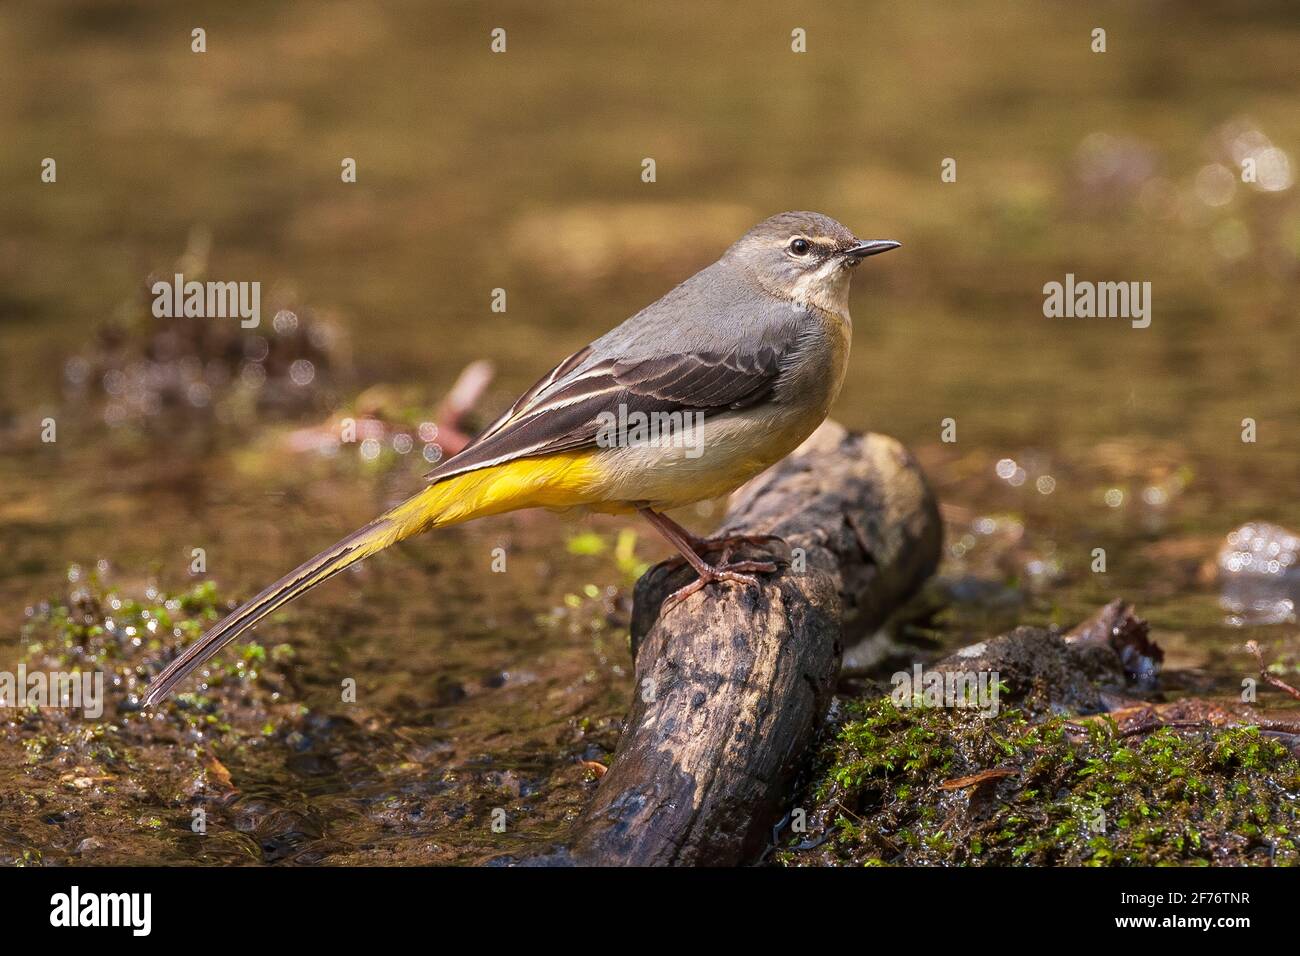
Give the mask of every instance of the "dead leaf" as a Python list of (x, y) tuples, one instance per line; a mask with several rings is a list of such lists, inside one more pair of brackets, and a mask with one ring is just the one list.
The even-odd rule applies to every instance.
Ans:
[(949, 790), (961, 789), (977, 785), (990, 780), (994, 780), (1016, 775), (1020, 772), (1012, 768), (993, 768), (967, 776), (948, 780), (939, 784), (940, 789)]

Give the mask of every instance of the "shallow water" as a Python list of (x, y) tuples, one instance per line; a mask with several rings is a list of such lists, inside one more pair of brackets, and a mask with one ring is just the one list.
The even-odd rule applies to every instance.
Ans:
[[(95, 4), (13, 4), (0, 11), (0, 126), (7, 148), (0, 157), (0, 488), (0, 669), (15, 667), (26, 608), (64, 595), (68, 565), (109, 562), (108, 579), (125, 592), (189, 587), (194, 547), (224, 594), (241, 599), (419, 486), (421, 443), (368, 464), (351, 445), (334, 457), (285, 450), (290, 431), (322, 422), (377, 382), (409, 390), (390, 402), (422, 421), (468, 362), (490, 356), (498, 368), (480, 423), (555, 362), (717, 256), (748, 225), (781, 208), (819, 208), (867, 236), (902, 240), (903, 249), (865, 264), (854, 283), (854, 361), (835, 417), (896, 435), (920, 453), (949, 520), (948, 576), (976, 598), (938, 616), (934, 636), (947, 647), (1018, 621), (1072, 623), (1119, 595), (1150, 620), (1177, 688), (1233, 694), (1254, 667), (1240, 645), (1253, 637), (1292, 678), (1300, 655), (1294, 616), (1244, 626), (1222, 599), (1214, 562), (1227, 533), (1250, 520), (1300, 530), (1296, 294), (1300, 279), (1299, 25), (1283, 3), (1237, 13), (1116, 5), (1103, 11), (1110, 52), (1088, 51), (1094, 16), (1064, 5), (936, 4), (757, 9), (742, 22), (717, 8), (674, 3), (620, 10), (579, 2), (555, 20), (524, 3), (497, 7), (316, 4), (212, 15), (207, 54), (189, 52), (190, 16), (158, 3), (112, 19)], [(593, 784), (580, 760), (606, 759), (631, 686), (621, 613), (629, 576), (611, 556), (622, 521), (528, 514), (497, 518), (410, 542), (321, 588), (257, 634), (296, 647), (298, 692), (313, 714), (347, 717), (307, 742), (280, 740), (227, 761), (238, 791), (217, 841), (164, 840), (150, 827), (125, 827), (100, 860), (477, 862), (554, 840)], [(267, 405), (251, 375), (220, 417), (195, 410), (133, 418), (77, 396), (66, 373), (107, 320), (141, 321), (146, 277), (205, 265), (211, 278), (262, 281), (266, 318), (283, 306), (340, 330), (303, 392)], [(1077, 278), (1152, 283), (1152, 324), (1043, 317), (1043, 283)], [(17, 800), (4, 801), (0, 829), (7, 853), (74, 859), (77, 851)], [(16, 731), (6, 739), (0, 794), (16, 794), (32, 781)], [(1263, 185), (1236, 179), (1242, 156), (1265, 159)], [(572, 554), (565, 543), (592, 531), (606, 544), (601, 554)], [(637, 558), (662, 558), (665, 549), (638, 527)], [(508, 28), (508, 53), (488, 52), (488, 29)], [(809, 54), (788, 53), (791, 27), (808, 30)], [(511, 806), (507, 834), (490, 831), (490, 809)], [(58, 158), (58, 183), (38, 182), (43, 156)], [(358, 182), (338, 181), (343, 156), (358, 158)], [(357, 679), (358, 705), (338, 701), (344, 678)], [(957, 182), (940, 182), (941, 159), (957, 158)], [(44, 417), (58, 421), (57, 442), (38, 440)], [(639, 180), (645, 156), (657, 159), (657, 183)], [(176, 806), (139, 807), (174, 826)], [(509, 292), (504, 315), (488, 308), (496, 287)], [(510, 555), (505, 574), (490, 570), (495, 547)], [(1242, 442), (1242, 419), (1257, 422), (1257, 442)], [(1106, 550), (1106, 573), (1090, 571), (1096, 547)], [(682, 516), (703, 530), (719, 511)], [(955, 421), (956, 443), (940, 441), (945, 418)]]

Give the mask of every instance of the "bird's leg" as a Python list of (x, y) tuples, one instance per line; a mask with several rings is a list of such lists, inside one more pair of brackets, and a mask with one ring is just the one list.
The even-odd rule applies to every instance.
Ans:
[(709, 583), (727, 581), (759, 588), (760, 583), (756, 577), (745, 572), (772, 573), (777, 570), (776, 564), (769, 561), (742, 561), (728, 563), (726, 559), (730, 552), (730, 548), (725, 548), (723, 561), (716, 565), (709, 565), (699, 554), (694, 544), (701, 543), (669, 518), (648, 508), (639, 508), (640, 513), (678, 550), (682, 557), (696, 572), (698, 579), (670, 594), (664, 601), (664, 610), (669, 609), (703, 588)]
[[(661, 531), (665, 524), (688, 543), (692, 551), (699, 555), (703, 555), (719, 551), (723, 553), (719, 563), (725, 565), (731, 553), (739, 545), (752, 545), (759, 548), (767, 548), (771, 545), (775, 545), (776, 549), (788, 554), (789, 549), (784, 539), (772, 534), (731, 534), (718, 537), (702, 538), (695, 535), (665, 514), (653, 512), (661, 524), (655, 524)], [(686, 563), (684, 556), (673, 559), (675, 563)], [(644, 514), (650, 509), (642, 509)]]
[[(666, 514), (655, 512), (643, 507), (640, 511), (675, 547), (679, 547), (673, 538), (668, 538), (668, 532), (663, 529), (669, 529), (689, 546), (690, 550), (698, 554), (710, 550), (708, 540), (697, 536), (671, 518)], [(684, 557), (675, 560), (685, 561)]]

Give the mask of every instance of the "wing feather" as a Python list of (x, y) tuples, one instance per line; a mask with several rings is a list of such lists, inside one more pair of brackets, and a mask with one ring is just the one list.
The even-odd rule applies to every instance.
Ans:
[(782, 354), (770, 346), (744, 351), (738, 346), (726, 352), (674, 353), (635, 360), (607, 360), (586, 364), (591, 352), (590, 345), (566, 359), (536, 383), (467, 447), (425, 476), (429, 482), (511, 460), (595, 446), (602, 412), (616, 412), (621, 404), (630, 412), (686, 412), (748, 407), (768, 397), (780, 374)]

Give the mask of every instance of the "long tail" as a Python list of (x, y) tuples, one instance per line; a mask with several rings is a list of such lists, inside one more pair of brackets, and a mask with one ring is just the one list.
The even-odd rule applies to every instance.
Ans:
[(161, 701), (184, 679), (242, 633), (282, 606), (358, 561), (408, 536), (386, 515), (353, 533), (298, 567), (263, 590), (211, 628), (163, 669), (150, 684), (144, 698), (144, 706), (151, 706)]
[(587, 455), (555, 455), (541, 460), (521, 460), (452, 477), (431, 485), (371, 523), (358, 530), (285, 575), (212, 627), (163, 669), (147, 688), (143, 704), (150, 707), (165, 698), (174, 687), (238, 636), (287, 603), (360, 560), (415, 534), (478, 517), (531, 506), (564, 507), (582, 500), (581, 490), (590, 486), (591, 474), (586, 468)]

